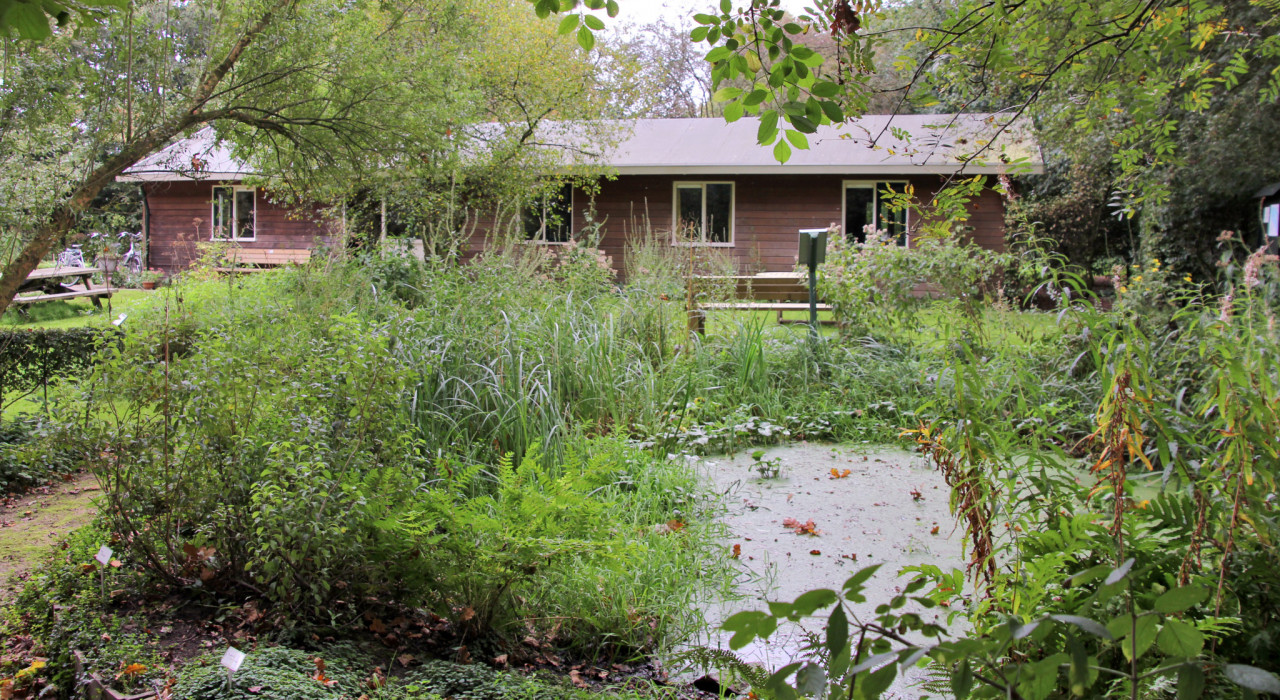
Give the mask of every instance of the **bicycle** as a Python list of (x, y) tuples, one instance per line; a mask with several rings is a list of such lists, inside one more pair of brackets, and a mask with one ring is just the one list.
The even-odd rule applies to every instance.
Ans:
[(86, 266), (84, 261), (83, 252), (79, 244), (73, 244), (57, 255), (56, 262), (56, 267), (75, 267), (82, 268)]
[(140, 274), (143, 264), (141, 251), (137, 249), (136, 244), (141, 240), (141, 233), (131, 234), (121, 231), (118, 237), (122, 238), (128, 235), (129, 241), (129, 249), (122, 255), (120, 264), (131, 273), (134, 275)]

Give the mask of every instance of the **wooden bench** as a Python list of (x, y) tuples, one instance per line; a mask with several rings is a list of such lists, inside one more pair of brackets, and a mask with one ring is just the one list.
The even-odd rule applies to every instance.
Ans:
[[(778, 323), (806, 323), (806, 320), (784, 318), (784, 311), (809, 311), (809, 293), (807, 280), (791, 272), (782, 272), (743, 276), (707, 276), (694, 278), (694, 284), (702, 283), (703, 288), (721, 285), (727, 287), (731, 283), (734, 288), (734, 296), (744, 301), (732, 302), (699, 302), (689, 315), (689, 328), (701, 334), (705, 332), (705, 315), (708, 310), (776, 310)], [(820, 303), (816, 305), (819, 311), (831, 311), (831, 304)], [(822, 320), (826, 324), (832, 321)]]
[(223, 272), (245, 273), (262, 271), (274, 267), (291, 264), (305, 264), (311, 259), (312, 249), (274, 248), (269, 249), (257, 248), (234, 248), (227, 251), (224, 256), (227, 266), (214, 269)]
[(89, 297), (97, 304), (97, 297), (111, 296), (115, 289), (103, 287), (104, 288), (80, 290), (32, 296), (16, 296), (10, 303), (15, 304), (27, 304), (48, 301), (62, 300), (83, 297)]

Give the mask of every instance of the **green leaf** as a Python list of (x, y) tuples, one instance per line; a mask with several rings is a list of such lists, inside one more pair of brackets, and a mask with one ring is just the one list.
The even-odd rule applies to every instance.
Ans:
[(777, 621), (772, 615), (759, 611), (743, 611), (728, 617), (721, 626), (723, 630), (735, 633), (730, 641), (730, 649), (737, 650), (743, 648), (756, 638), (767, 638), (777, 629)]
[(702, 26), (691, 29), (690, 36), (690, 40), (696, 43), (704, 41), (707, 35), (708, 31), (707, 27)]
[(51, 31), (48, 20), (43, 9), (39, 4), (31, 2), (16, 2), (11, 4), (3, 19), (3, 24), (14, 27), (22, 39), (37, 40), (45, 39), (51, 35)]
[(774, 145), (773, 154), (777, 162), (785, 164), (790, 159), (792, 151), (785, 139), (779, 141)]
[(605, 28), (604, 22), (598, 17), (594, 15), (583, 15), (583, 21), (585, 22), (586, 26), (595, 31), (599, 31)]
[(806, 696), (816, 697), (820, 695), (825, 688), (826, 682), (826, 674), (820, 665), (813, 663), (808, 663), (798, 671), (797, 676), (796, 688), (799, 693)]
[(1121, 580), (1127, 576), (1135, 563), (1135, 559), (1130, 558), (1110, 573), (1104, 582), (1104, 585), (1111, 585)]
[(1067, 646), (1070, 657), (1070, 664), (1068, 674), (1068, 680), (1072, 694), (1077, 697), (1083, 697), (1093, 682), (1089, 665), (1089, 658), (1083, 645), (1073, 637), (1068, 637)]
[(741, 102), (733, 102), (725, 106), (723, 113), (724, 118), (727, 123), (737, 122), (744, 114), (745, 108)]
[(557, 0), (539, 0), (535, 5), (535, 14), (541, 19), (546, 19), (554, 11), (558, 11), (559, 6)]
[(897, 663), (892, 663), (864, 678), (857, 688), (857, 696), (868, 700), (877, 699), (892, 685), (897, 673)]
[(576, 14), (569, 14), (562, 19), (558, 27), (558, 34), (563, 35), (568, 34), (578, 27), (581, 15)]
[(579, 29), (577, 33), (577, 40), (579, 45), (586, 51), (591, 51), (595, 43), (595, 38), (593, 33), (585, 26)]
[(833, 98), (840, 92), (840, 85), (830, 81), (818, 80), (810, 89), (811, 94), (826, 99)]
[(718, 25), (720, 20), (718, 16), (700, 13), (699, 13), (694, 15), (695, 22), (705, 25)]
[(607, 0), (606, 5), (606, 13), (611, 18), (615, 18), (618, 16), (620, 8), (616, 0)]
[(1067, 587), (1080, 586), (1086, 584), (1097, 579), (1110, 570), (1110, 567), (1106, 565), (1097, 565), (1086, 570), (1072, 575), (1066, 581)]
[(1109, 640), (1114, 638), (1107, 628), (1095, 621), (1087, 618), (1071, 615), (1052, 615), (1051, 618), (1060, 622), (1070, 624), (1090, 634)]
[(807, 117), (803, 116), (792, 116), (790, 120), (791, 124), (798, 130), (805, 133), (815, 133), (817, 130), (817, 125)]
[(732, 8), (731, 0), (721, 0), (720, 4), (720, 8), (723, 13), (728, 14), (731, 12)]
[(825, 116), (833, 122), (841, 122), (845, 119), (842, 109), (838, 103), (825, 100), (819, 102), (821, 109)]
[(838, 600), (837, 594), (831, 589), (815, 589), (802, 594), (793, 603), (792, 619), (808, 616), (813, 614), (816, 610), (828, 607)]
[(705, 55), (705, 60), (710, 63), (715, 63), (727, 59), (733, 55), (732, 51), (725, 47), (721, 46), (712, 49)]
[(1159, 612), (1167, 614), (1182, 612), (1202, 602), (1208, 598), (1209, 592), (1206, 588), (1200, 587), (1187, 586), (1170, 590), (1158, 597), (1154, 604), (1154, 609)]
[(833, 656), (843, 651), (848, 643), (849, 626), (847, 618), (842, 605), (836, 605), (829, 618), (826, 633), (826, 647)]
[(806, 150), (810, 147), (806, 136), (801, 132), (793, 130), (787, 130), (786, 135), (787, 140), (797, 149)]
[(748, 107), (754, 107), (764, 102), (767, 99), (769, 92), (763, 89), (753, 89), (743, 100), (743, 104)]
[(1197, 700), (1202, 696), (1205, 686), (1205, 680), (1204, 673), (1197, 664), (1190, 663), (1181, 667), (1178, 672), (1177, 693), (1178, 700)]
[(1229, 664), (1224, 667), (1224, 675), (1235, 684), (1256, 692), (1276, 694), (1280, 695), (1280, 679), (1270, 672), (1247, 665), (1239, 664)]
[(712, 95), (713, 102), (725, 102), (736, 98), (742, 94), (743, 90), (735, 87), (726, 87), (718, 90)]
[(1132, 622), (1132, 633), (1125, 637), (1121, 645), (1126, 659), (1133, 660), (1142, 657), (1155, 641), (1158, 630), (1158, 622), (1156, 616), (1146, 615), (1137, 617), (1136, 622)]
[(951, 687), (956, 700), (965, 700), (969, 695), (972, 689), (973, 681), (973, 676), (969, 661), (966, 659), (961, 662), (959, 666), (951, 675)]
[(1178, 657), (1194, 657), (1200, 654), (1203, 648), (1204, 640), (1202, 633), (1192, 625), (1181, 620), (1171, 618), (1166, 620), (1157, 637), (1157, 643), (1161, 651), (1171, 656)]
[[(775, 140), (777, 136), (777, 132), (778, 112), (774, 110), (767, 110), (762, 112), (757, 137), (758, 144), (767, 146)], [(859, 595), (858, 599), (851, 598), (849, 592), (850, 580), (845, 583), (845, 597), (856, 602), (864, 602), (866, 598)], [(857, 591), (861, 591), (862, 586), (858, 583)]]

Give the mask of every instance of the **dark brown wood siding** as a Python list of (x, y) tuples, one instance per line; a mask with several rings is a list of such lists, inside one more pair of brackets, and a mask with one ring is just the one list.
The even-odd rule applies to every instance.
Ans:
[[(144, 183), (147, 207), (148, 265), (172, 273), (190, 266), (201, 254), (201, 244), (211, 242), (212, 187), (234, 183), (181, 181)], [(256, 193), (255, 239), (235, 241), (239, 247), (267, 249), (279, 248), (310, 249), (318, 245), (331, 243), (338, 226), (323, 219), (318, 209), (298, 210), (272, 202), (268, 194), (260, 189)]]
[[(709, 176), (622, 176), (602, 183), (594, 199), (595, 219), (605, 221), (601, 247), (612, 259), (615, 269), (623, 270), (623, 256), (629, 237), (648, 232), (667, 240), (671, 239), (675, 182), (725, 181), (734, 183), (734, 245), (716, 248), (733, 257), (743, 273), (789, 271), (795, 267), (798, 229), (823, 228), (843, 220), (843, 184), (850, 180), (867, 181), (868, 177), (828, 175), (760, 176), (713, 175)], [(968, 235), (979, 245), (998, 251), (1004, 248), (1004, 205), (998, 193), (988, 190), (969, 205)], [(914, 185), (918, 201), (927, 202), (946, 182), (941, 176), (914, 176), (910, 177), (886, 177), (881, 180), (908, 181)], [(586, 226), (585, 213), (592, 199), (579, 189), (574, 194), (574, 233)], [(468, 251), (473, 254), (483, 249), (485, 237), (493, 232), (493, 216), (482, 216)]]

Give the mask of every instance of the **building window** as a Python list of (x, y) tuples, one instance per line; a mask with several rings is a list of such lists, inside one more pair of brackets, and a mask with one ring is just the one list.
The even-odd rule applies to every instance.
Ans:
[(569, 243), (572, 239), (572, 220), (573, 186), (569, 184), (564, 184), (524, 209), (523, 220), (526, 239), (533, 242), (554, 244), (559, 243)]
[(902, 192), (906, 189), (907, 182), (879, 182), (847, 181), (844, 185), (844, 230), (849, 241), (860, 243), (866, 242), (867, 228), (873, 226), (875, 230), (883, 231), (900, 245), (907, 245), (908, 239), (907, 210), (893, 211), (887, 202), (887, 195), (891, 192)]
[(253, 240), (256, 236), (256, 190), (249, 188), (226, 186), (214, 186), (213, 191), (212, 240)]
[(676, 242), (687, 242), (710, 245), (734, 245), (734, 186), (732, 182), (676, 182), (674, 186), (674, 229)]

